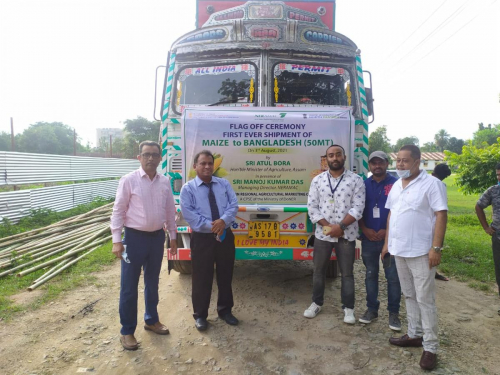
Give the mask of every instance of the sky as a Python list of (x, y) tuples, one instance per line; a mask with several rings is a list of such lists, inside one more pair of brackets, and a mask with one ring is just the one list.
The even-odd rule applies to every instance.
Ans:
[[(123, 127), (123, 121), (141, 116), (153, 120), (156, 66), (166, 65), (168, 51), (174, 40), (195, 28), (195, 0), (0, 0), (0, 132), (10, 132), (10, 118), (14, 118), (14, 126), (16, 135), (38, 121), (61, 122), (75, 128), (83, 143), (96, 144), (96, 128)], [(500, 12), (500, 0), (382, 0), (337, 0), (336, 30), (353, 40), (362, 51), (363, 68), (372, 72), (375, 113), (375, 121), (369, 125), (371, 131), (382, 125), (387, 125), (387, 133), (392, 143), (406, 136), (416, 136), (423, 143), (432, 141), (435, 133), (441, 128), (457, 138), (470, 139), (479, 122), (500, 124)], [(159, 80), (163, 81), (164, 70), (160, 70)]]

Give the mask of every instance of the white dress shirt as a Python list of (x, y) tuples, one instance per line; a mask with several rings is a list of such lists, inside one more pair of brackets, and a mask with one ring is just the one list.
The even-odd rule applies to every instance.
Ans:
[[(365, 204), (365, 186), (361, 177), (346, 169), (343, 174), (336, 179), (327, 171), (323, 172), (312, 180), (308, 197), (308, 212), (312, 222), (316, 223), (322, 219), (326, 220), (331, 224), (339, 224), (348, 213), (357, 220), (347, 227), (342, 237), (352, 242), (358, 237), (358, 221), (362, 216)], [(323, 227), (317, 223), (316, 228), (315, 237), (320, 240), (332, 242), (338, 242), (338, 238), (323, 234)], [(331, 189), (335, 190), (333, 196)]]
[(446, 185), (436, 178), (422, 170), (417, 178), (413, 180), (403, 189), (401, 178), (394, 184), (389, 194), (386, 204), (386, 208), (390, 209), (388, 248), (390, 254), (402, 257), (417, 257), (428, 254), (431, 248), (434, 234), (437, 211), (448, 211), (447, 202)]

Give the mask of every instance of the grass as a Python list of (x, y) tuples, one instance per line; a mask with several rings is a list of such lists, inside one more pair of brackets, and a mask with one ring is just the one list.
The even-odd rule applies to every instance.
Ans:
[(9, 297), (26, 289), (32, 282), (43, 274), (45, 270), (39, 270), (22, 277), (18, 277), (10, 275), (0, 279), (0, 319), (9, 320), (17, 313), (21, 311), (33, 310), (46, 303), (53, 300), (63, 292), (71, 290), (77, 287), (96, 283), (96, 278), (90, 274), (100, 270), (105, 266), (111, 264), (117, 258), (111, 253), (112, 244), (110, 240), (109, 242), (98, 248), (92, 253), (61, 273), (53, 279), (39, 288), (44, 292), (32, 302), (30, 304), (21, 306), (13, 303)]
[[(464, 196), (458, 191), (458, 187), (454, 183), (454, 174), (444, 181), (447, 185), (449, 215), (442, 260), (440, 271), (447, 275), (456, 277), (460, 281), (468, 282), (469, 286), (478, 290), (490, 292), (496, 289), (495, 284), (495, 273), (491, 247), (491, 237), (486, 234), (479, 223), (474, 208), (479, 197), (478, 195)], [(486, 209), (487, 218), (491, 218), (491, 206)]]
[[(97, 279), (90, 274), (101, 269), (112, 262), (116, 259), (111, 251), (112, 243), (109, 241), (71, 267), (67, 269), (44, 285), (38, 288), (42, 290), (41, 295), (28, 305), (17, 305), (9, 297), (24, 290), (47, 270), (42, 269), (21, 277), (11, 275), (0, 278), (0, 320), (9, 320), (19, 312), (35, 309), (47, 302), (53, 300), (63, 292), (83, 285), (94, 284)], [(56, 212), (48, 210), (36, 210), (28, 217), (24, 218), (16, 225), (6, 222), (0, 226), (0, 237), (22, 232), (48, 225), (59, 220), (84, 213), (108, 203), (108, 200), (99, 199), (88, 204), (79, 206), (71, 210), (60, 212)], [(56, 254), (53, 258), (61, 255)]]

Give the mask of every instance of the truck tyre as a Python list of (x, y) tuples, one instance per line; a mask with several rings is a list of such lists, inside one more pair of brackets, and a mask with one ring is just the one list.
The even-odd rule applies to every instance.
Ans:
[[(192, 274), (192, 266), (191, 261), (190, 261), (169, 260), (170, 268), (168, 269), (172, 269), (181, 274)], [(177, 240), (178, 244), (178, 248), (182, 248), (183, 246), (182, 238), (180, 235)], [(166, 245), (166, 249), (170, 247), (170, 240), (171, 239), (167, 238)]]
[(326, 275), (327, 278), (335, 278), (337, 277), (339, 272), (338, 267), (338, 261), (336, 260), (330, 260), (327, 270)]
[(172, 260), (173, 269), (181, 274), (191, 274), (192, 272), (192, 266), (191, 261), (186, 261)]

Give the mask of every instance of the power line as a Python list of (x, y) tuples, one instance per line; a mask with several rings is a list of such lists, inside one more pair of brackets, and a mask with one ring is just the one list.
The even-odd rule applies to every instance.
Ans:
[(429, 55), (444, 44), (458, 33), (461, 31), (478, 17), (479, 17), (484, 10), (492, 5), (498, 1), (499, 0), (494, 0), (489, 4), (484, 6), (475, 16), (465, 23), (463, 24), (454, 32), (447, 38), (434, 48), (422, 57), (412, 65), (408, 67), (400, 73), (401, 75), (412, 68)]
[(466, 0), (464, 3), (449, 16), (434, 29), (422, 40), (406, 54), (395, 63), (388, 71), (392, 71), (396, 66), (400, 64), (402, 60), (403, 60), (412, 53), (432, 36), (445, 26), (461, 13), (465, 8), (466, 4), (470, 2), (470, 0)]
[(412, 68), (414, 66), (433, 52), (445, 43), (459, 32), (462, 30), (473, 21), (481, 14), (483, 10), (489, 7), (499, 0), (493, 0), (492, 2), (481, 9), (476, 16), (475, 16), (464, 24), (452, 34), (441, 43), (430, 51), (409, 68), (408, 69)]
[(387, 59), (383, 61), (385, 62), (388, 59), (403, 45), (423, 26), (448, 0), (444, 0), (434, 11), (411, 33), (408, 37), (391, 52), (386, 58)]

